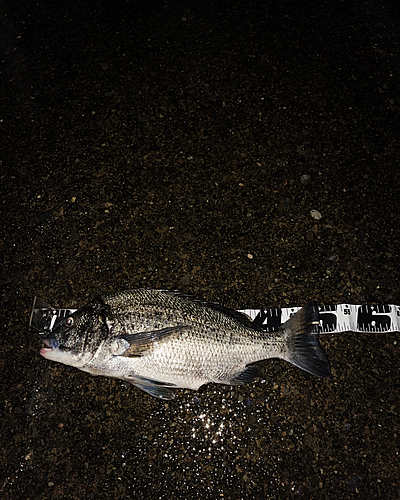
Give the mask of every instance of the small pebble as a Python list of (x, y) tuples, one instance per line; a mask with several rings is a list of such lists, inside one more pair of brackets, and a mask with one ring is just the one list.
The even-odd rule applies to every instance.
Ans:
[(320, 220), (322, 218), (322, 214), (318, 211), (313, 209), (310, 213), (313, 218), (317, 220)]
[(300, 179), (300, 180), (303, 185), (307, 185), (308, 184), (310, 180), (310, 176), (306, 174), (303, 174)]
[(306, 241), (310, 242), (314, 240), (314, 235), (313, 231), (308, 231), (305, 236)]

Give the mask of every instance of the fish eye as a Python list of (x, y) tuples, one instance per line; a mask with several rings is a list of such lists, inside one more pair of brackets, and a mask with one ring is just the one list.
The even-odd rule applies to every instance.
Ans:
[(65, 322), (65, 324), (68, 328), (69, 327), (73, 326), (74, 322), (74, 319), (72, 317), (68, 317)]

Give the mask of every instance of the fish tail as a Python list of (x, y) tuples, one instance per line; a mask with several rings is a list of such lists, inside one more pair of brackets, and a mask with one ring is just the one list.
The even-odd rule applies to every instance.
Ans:
[(281, 331), (287, 340), (287, 351), (284, 357), (287, 361), (300, 368), (314, 375), (321, 377), (330, 377), (331, 373), (327, 356), (319, 341), (318, 336), (319, 315), (317, 306), (314, 302), (310, 302), (301, 309), (293, 316), (281, 327)]

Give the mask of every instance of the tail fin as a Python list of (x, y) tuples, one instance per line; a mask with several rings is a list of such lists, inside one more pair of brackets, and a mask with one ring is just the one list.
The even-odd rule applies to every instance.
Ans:
[(294, 365), (314, 375), (322, 377), (330, 377), (331, 373), (327, 356), (318, 339), (317, 325), (319, 324), (319, 315), (317, 306), (314, 302), (310, 302), (301, 309), (284, 324), (281, 328), (282, 332), (287, 338), (287, 344), (288, 350), (285, 359)]

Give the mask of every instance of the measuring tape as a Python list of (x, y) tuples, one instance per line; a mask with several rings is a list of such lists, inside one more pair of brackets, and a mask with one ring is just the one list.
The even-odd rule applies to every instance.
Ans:
[[(318, 334), (338, 333), (348, 331), (366, 333), (379, 333), (400, 332), (400, 307), (396, 305), (363, 305), (339, 304), (335, 305), (318, 306), (320, 324), (318, 328)], [(271, 332), (275, 331), (302, 307), (294, 307), (292, 308), (276, 308), (261, 310), (250, 309), (238, 311), (249, 316), (252, 320), (254, 325), (262, 329), (267, 332)]]
[[(396, 305), (361, 305), (340, 304), (336, 305), (318, 306), (320, 324), (318, 328), (318, 334), (338, 333), (348, 331), (366, 333), (387, 333), (400, 331), (400, 307)], [(39, 298), (35, 297), (29, 325), (38, 330), (42, 334), (48, 334), (78, 309), (64, 309), (55, 309)], [(302, 307), (293, 307), (291, 308), (247, 309), (238, 311), (251, 318), (254, 326), (268, 332), (274, 332)]]
[(38, 297), (35, 297), (30, 318), (29, 326), (30, 326), (38, 330), (40, 334), (48, 334), (56, 327), (64, 321), (64, 319), (68, 317), (78, 309), (55, 309)]

